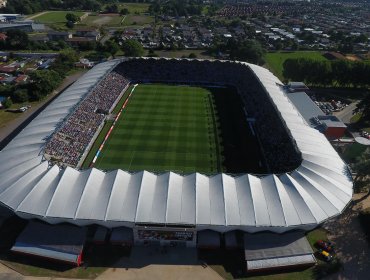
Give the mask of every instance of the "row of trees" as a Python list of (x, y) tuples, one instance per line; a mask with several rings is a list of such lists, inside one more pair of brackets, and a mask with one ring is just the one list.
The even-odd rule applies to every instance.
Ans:
[(203, 8), (202, 1), (196, 0), (170, 0), (166, 1), (160, 0), (156, 0), (150, 5), (149, 9), (149, 13), (155, 15), (159, 15), (180, 16), (201, 15)]
[(359, 62), (352, 62), (343, 60), (327, 61), (321, 61), (305, 58), (299, 58), (297, 59), (287, 59), (283, 65), (283, 75), (287, 80), (302, 81), (310, 85), (325, 86), (337, 86), (346, 87), (350, 86), (357, 87), (365, 87), (370, 86), (370, 64)]
[(75, 9), (87, 10), (98, 11), (102, 9), (102, 4), (109, 1), (99, 0), (77, 0), (79, 1), (71, 0), (8, 0), (6, 7), (2, 8), (0, 12), (9, 13), (13, 13), (30, 14), (39, 12), (44, 10), (53, 9), (58, 9), (77, 10)]
[[(127, 14), (129, 10), (123, 9), (119, 12), (117, 2), (131, 2), (129, 1), (107, 0), (46, 0), (8, 0), (6, 7), (1, 8), (0, 11), (4, 13), (12, 13), (31, 14), (47, 10), (59, 9), (62, 10), (79, 10), (98, 11), (96, 12), (105, 10), (106, 12), (115, 13)], [(133, 1), (136, 2), (145, 2), (143, 1)]]

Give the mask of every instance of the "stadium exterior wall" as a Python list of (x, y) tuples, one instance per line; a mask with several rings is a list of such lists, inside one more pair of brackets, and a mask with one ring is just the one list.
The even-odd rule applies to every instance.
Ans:
[[(247, 66), (253, 73), (280, 114), (285, 126), (294, 140), (303, 160), (298, 168), (287, 173), (275, 175), (271, 174), (260, 177), (248, 174), (237, 175), (219, 174), (210, 177), (197, 173), (184, 176), (174, 173), (153, 174), (145, 171), (134, 173), (129, 173), (119, 170), (105, 173), (95, 168), (81, 171), (69, 167), (62, 169), (57, 166), (51, 166), (43, 157), (43, 147), (57, 125), (68, 116), (71, 107), (75, 106), (101, 78), (119, 64), (132, 59), (122, 59), (99, 64), (81, 78), (54, 101), (0, 152), (0, 161), (8, 163), (0, 166), (0, 202), (21, 217), (29, 219), (35, 218), (54, 224), (65, 222), (81, 226), (92, 224), (98, 224), (109, 228), (122, 226), (134, 228), (136, 224), (171, 225), (192, 225), (197, 231), (208, 229), (220, 232), (225, 232), (236, 229), (251, 232), (269, 231), (279, 233), (297, 229), (309, 230), (321, 223), (341, 213), (352, 199), (352, 180), (347, 167), (325, 137), (317, 131), (309, 127), (297, 110), (290, 102), (283, 91), (281, 82), (266, 69), (247, 63), (222, 61), (216, 62)], [(170, 60), (161, 58), (141, 58), (142, 63), (152, 60)], [(196, 60), (205, 63), (217, 63), (209, 60)]]

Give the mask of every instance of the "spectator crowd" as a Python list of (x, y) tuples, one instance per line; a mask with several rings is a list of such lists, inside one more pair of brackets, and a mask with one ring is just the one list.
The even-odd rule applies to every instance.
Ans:
[(106, 115), (110, 113), (122, 92), (128, 85), (129, 81), (116, 72), (112, 71), (103, 78), (94, 89), (85, 96), (77, 106), (74, 112), (71, 113), (67, 119), (53, 135), (46, 145), (44, 152), (52, 160), (64, 163), (66, 165), (76, 167), (85, 151), (93, 139), (96, 133), (104, 122)]
[(212, 85), (235, 86), (243, 101), (245, 110), (255, 121), (254, 125), (263, 149), (265, 160), (271, 173), (284, 173), (292, 170), (300, 165), (302, 158), (282, 118), (258, 79), (250, 68), (238, 62), (184, 60), (145, 58), (129, 59), (120, 64), (101, 81), (80, 103), (74, 111), (52, 137), (46, 146), (45, 153), (51, 158), (71, 166), (77, 166), (82, 156), (93, 139), (95, 134), (104, 121), (105, 115), (109, 113), (123, 90), (127, 87), (130, 81), (178, 83)]

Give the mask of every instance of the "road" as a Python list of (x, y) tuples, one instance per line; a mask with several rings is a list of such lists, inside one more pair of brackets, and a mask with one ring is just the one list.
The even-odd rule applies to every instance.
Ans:
[(353, 115), (353, 111), (358, 103), (358, 101), (350, 104), (341, 111), (337, 112), (335, 112), (332, 114), (336, 116), (346, 124), (349, 124), (351, 119)]
[(76, 73), (65, 78), (61, 85), (51, 94), (42, 102), (37, 105), (34, 106), (28, 110), (24, 113), (23, 113), (17, 118), (13, 120), (8, 123), (3, 127), (0, 130), (0, 143), (6, 138), (24, 122), (28, 120), (30, 118), (34, 117), (33, 114), (52, 98), (53, 98), (65, 89), (74, 82), (85, 73), (85, 71), (81, 71), (81, 72)]

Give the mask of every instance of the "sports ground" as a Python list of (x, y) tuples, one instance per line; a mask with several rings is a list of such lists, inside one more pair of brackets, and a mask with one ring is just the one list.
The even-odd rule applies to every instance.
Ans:
[(218, 172), (218, 162), (220, 158), (217, 145), (217, 131), (212, 114), (213, 110), (211, 94), (208, 90), (198, 87), (142, 84), (136, 87), (105, 145), (95, 165), (98, 169), (109, 170), (119, 167), (125, 170), (135, 171), (139, 170), (164, 171), (169, 170), (181, 172), (192, 172), (196, 170), (207, 173)]
[[(206, 174), (210, 174), (229, 171), (244, 171), (258, 167), (259, 149), (252, 137), (242, 112), (242, 108), (233, 89), (227, 88), (207, 88), (195, 86), (156, 84), (139, 84), (138, 86), (129, 88), (124, 95), (112, 114), (117, 114), (125, 102), (123, 109), (93, 166), (102, 170), (108, 170), (121, 169), (131, 171), (137, 171), (146, 170), (156, 172), (172, 171), (180, 173), (200, 172)], [(91, 166), (91, 161), (114, 122), (110, 121), (105, 126), (90, 152), (83, 167)]]

